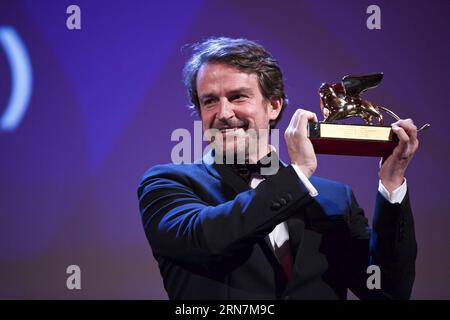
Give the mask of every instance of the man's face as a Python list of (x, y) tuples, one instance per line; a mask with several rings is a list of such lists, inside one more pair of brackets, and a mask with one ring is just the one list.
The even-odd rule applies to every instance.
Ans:
[[(245, 73), (231, 66), (221, 63), (206, 63), (199, 70), (196, 81), (198, 95), (200, 106), (200, 112), (204, 131), (211, 129), (221, 130), (223, 145), (223, 152), (245, 152), (245, 158), (249, 158), (249, 144), (259, 143), (266, 150), (258, 150), (259, 155), (253, 155), (259, 158), (267, 153), (269, 125), (269, 121), (277, 118), (281, 109), (282, 99), (267, 100), (263, 96), (259, 87), (257, 75)], [(258, 142), (254, 140), (255, 132)], [(244, 145), (237, 141), (245, 141)]]

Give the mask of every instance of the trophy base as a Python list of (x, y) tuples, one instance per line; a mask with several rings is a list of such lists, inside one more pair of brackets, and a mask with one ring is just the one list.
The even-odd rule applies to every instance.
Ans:
[(383, 157), (390, 155), (398, 143), (397, 136), (392, 131), (390, 126), (378, 126), (356, 125), (321, 123), (309, 123), (308, 130), (308, 135), (313, 145), (314, 149), (317, 154), (347, 155), (356, 156)]

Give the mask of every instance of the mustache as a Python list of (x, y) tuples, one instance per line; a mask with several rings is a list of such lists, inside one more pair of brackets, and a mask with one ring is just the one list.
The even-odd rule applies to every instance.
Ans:
[(211, 126), (210, 128), (213, 129), (219, 129), (217, 130), (226, 129), (240, 127), (244, 127), (244, 128), (248, 126), (248, 124), (246, 121), (238, 120), (229, 120), (225, 121), (222, 121), (214, 122)]

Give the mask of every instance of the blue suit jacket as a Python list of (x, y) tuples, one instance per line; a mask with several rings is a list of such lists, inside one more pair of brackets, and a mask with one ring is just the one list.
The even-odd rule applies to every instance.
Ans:
[[(283, 165), (275, 175), (268, 176), (254, 190), (228, 165), (197, 163), (180, 165), (169, 164), (156, 166), (147, 171), (142, 178), (138, 191), (140, 209), (145, 232), (159, 266), (169, 299), (346, 299), (348, 288), (361, 299), (406, 299), (410, 297), (415, 274), (416, 245), (413, 221), (408, 194), (401, 204), (390, 204), (377, 192), (373, 226), (371, 231), (363, 211), (358, 205), (350, 187), (337, 182), (313, 176), (310, 180), (319, 192), (319, 197), (311, 197), (291, 166)], [(282, 220), (287, 222), (291, 246), (294, 257), (293, 276), (288, 282), (267, 240), (267, 236)], [(381, 268), (381, 289), (368, 290), (366, 283), (368, 276), (366, 269), (370, 264), (375, 264)]]

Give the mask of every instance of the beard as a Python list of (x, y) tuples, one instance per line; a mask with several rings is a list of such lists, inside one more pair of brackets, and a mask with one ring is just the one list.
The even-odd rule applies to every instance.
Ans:
[(209, 140), (212, 148), (214, 151), (216, 163), (235, 164), (256, 163), (259, 159), (259, 154), (267, 151), (268, 139), (268, 129), (264, 129), (256, 130), (252, 128), (248, 129), (244, 126), (239, 127), (237, 126), (227, 126), (220, 129), (214, 128), (209, 132), (210, 138)]

